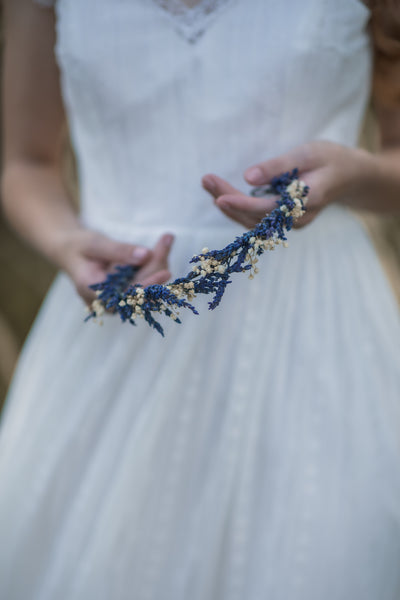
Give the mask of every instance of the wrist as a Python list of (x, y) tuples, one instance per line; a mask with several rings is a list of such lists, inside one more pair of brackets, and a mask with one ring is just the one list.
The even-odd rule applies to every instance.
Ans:
[(70, 223), (65, 223), (61, 228), (53, 229), (47, 239), (44, 251), (48, 259), (60, 269), (69, 272), (70, 270), (70, 264), (73, 260), (74, 253), (74, 249), (76, 246), (76, 241), (85, 229), (79, 220), (80, 219), (71, 219)]
[(380, 176), (380, 166), (376, 155), (362, 148), (347, 148), (347, 152), (342, 162), (338, 165), (341, 175), (338, 175), (338, 185), (335, 191), (336, 201), (354, 207), (362, 207), (365, 203), (369, 204), (369, 199), (371, 195), (371, 191), (375, 189)]
[(352, 205), (358, 208), (380, 213), (394, 214), (398, 214), (400, 209), (400, 149), (395, 149), (382, 151), (376, 154), (373, 154), (361, 149), (358, 150), (357, 155), (360, 166), (353, 191), (352, 189), (350, 195)]

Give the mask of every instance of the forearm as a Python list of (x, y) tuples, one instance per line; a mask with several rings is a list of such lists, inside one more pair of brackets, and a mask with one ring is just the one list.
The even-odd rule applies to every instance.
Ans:
[(379, 213), (400, 214), (400, 147), (394, 147), (382, 150), (377, 154), (372, 156), (373, 164), (366, 174), (364, 196), (360, 198), (360, 207)]
[(375, 174), (372, 178), (370, 187), (371, 201), (371, 206), (365, 206), (376, 212), (389, 213), (400, 215), (400, 146), (382, 150), (376, 157), (377, 170)]
[(347, 184), (343, 188), (343, 194), (340, 194), (337, 200), (358, 209), (371, 211), (376, 213), (398, 215), (400, 214), (400, 145), (386, 148), (375, 154), (362, 150), (354, 150), (355, 158), (353, 167), (348, 161), (348, 168), (352, 175), (347, 177)]
[(58, 167), (50, 164), (24, 161), (13, 161), (5, 165), (2, 181), (2, 202), (5, 215), (13, 229), (29, 244), (59, 268), (63, 266), (62, 254), (63, 240), (70, 231), (80, 227), (79, 219), (65, 188)]

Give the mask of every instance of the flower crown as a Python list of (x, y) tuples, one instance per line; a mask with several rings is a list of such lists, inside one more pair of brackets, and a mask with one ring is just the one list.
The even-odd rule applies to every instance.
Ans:
[(105, 281), (88, 286), (96, 292), (97, 297), (91, 304), (90, 313), (85, 320), (102, 316), (107, 311), (119, 315), (122, 321), (136, 325), (136, 319), (142, 318), (164, 337), (163, 327), (154, 317), (154, 313), (163, 313), (178, 323), (182, 323), (178, 316), (180, 308), (187, 308), (197, 315), (197, 311), (191, 303), (197, 294), (214, 294), (208, 309), (213, 310), (218, 306), (233, 274), (248, 271), (250, 280), (258, 270), (256, 266), (259, 256), (267, 250), (272, 250), (278, 245), (288, 246), (286, 234), (293, 226), (293, 221), (304, 214), (309, 188), (298, 177), (298, 170), (294, 169), (272, 179), (270, 185), (253, 188), (250, 193), (254, 198), (269, 194), (278, 195), (277, 207), (269, 213), (251, 230), (247, 231), (221, 250), (210, 250), (204, 247), (201, 254), (193, 256), (190, 263), (195, 265), (186, 277), (179, 278), (166, 285), (150, 285), (145, 288), (139, 284), (131, 284), (139, 268), (134, 266), (117, 266), (115, 272), (108, 275)]

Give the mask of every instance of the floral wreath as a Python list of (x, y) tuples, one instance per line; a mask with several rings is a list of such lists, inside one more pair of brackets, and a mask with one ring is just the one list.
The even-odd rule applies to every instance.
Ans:
[(164, 337), (163, 326), (153, 317), (154, 313), (163, 313), (178, 323), (182, 323), (178, 316), (180, 308), (187, 308), (195, 314), (199, 314), (191, 303), (197, 294), (214, 294), (209, 304), (209, 310), (214, 310), (220, 303), (227, 286), (231, 283), (230, 276), (235, 273), (248, 272), (251, 280), (258, 271), (256, 265), (259, 256), (267, 250), (272, 250), (279, 245), (288, 246), (286, 234), (293, 226), (293, 222), (304, 214), (309, 188), (298, 178), (298, 168), (292, 171), (284, 173), (272, 179), (269, 186), (254, 187), (250, 193), (254, 198), (269, 194), (278, 195), (277, 207), (269, 213), (251, 230), (245, 232), (221, 250), (210, 250), (204, 247), (201, 254), (193, 256), (190, 263), (195, 265), (186, 277), (181, 277), (166, 285), (151, 285), (144, 287), (139, 284), (131, 284), (140, 267), (130, 266), (117, 266), (115, 272), (109, 274), (104, 281), (89, 286), (96, 294), (96, 298), (91, 305), (89, 314), (85, 320), (102, 316), (106, 311), (120, 316), (121, 320), (136, 325), (136, 319), (142, 318)]

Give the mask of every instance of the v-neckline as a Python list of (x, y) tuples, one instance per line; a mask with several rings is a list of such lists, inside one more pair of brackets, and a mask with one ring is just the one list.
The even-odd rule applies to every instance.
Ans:
[(203, 35), (222, 9), (229, 5), (234, 0), (201, 0), (192, 7), (185, 4), (183, 0), (153, 0), (163, 11), (165, 15), (171, 22), (178, 33), (188, 42), (192, 44), (196, 43)]

